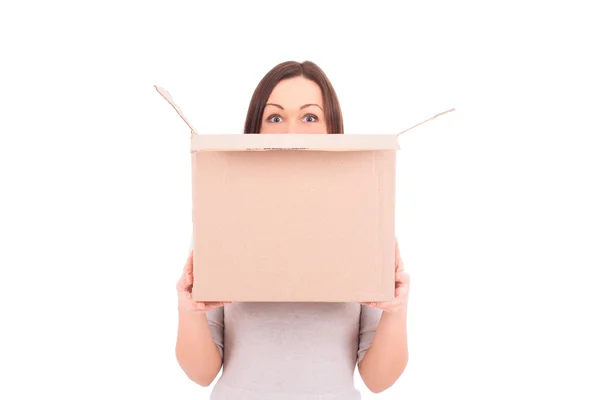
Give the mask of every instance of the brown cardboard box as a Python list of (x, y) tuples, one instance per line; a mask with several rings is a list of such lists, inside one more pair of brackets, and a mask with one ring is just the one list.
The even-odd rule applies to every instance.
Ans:
[(176, 110), (192, 130), (190, 147), (192, 172), (194, 273), (193, 300), (200, 301), (335, 302), (392, 301), (394, 294), (396, 155), (398, 147), (397, 135), (357, 134), (332, 135), (304, 134), (260, 135), (230, 134), (226, 135), (198, 134), (165, 90), (156, 88)]

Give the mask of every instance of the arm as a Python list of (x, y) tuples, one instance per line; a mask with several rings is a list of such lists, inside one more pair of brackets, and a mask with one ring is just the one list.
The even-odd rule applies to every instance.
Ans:
[(178, 298), (178, 326), (176, 346), (176, 358), (181, 368), (192, 381), (202, 386), (209, 386), (219, 373), (222, 365), (224, 329), (224, 311), (223, 306), (227, 303), (211, 303), (193, 302), (191, 295), (191, 290), (193, 283), (193, 253), (191, 252), (185, 265), (183, 273), (177, 284)]
[(382, 392), (392, 386), (399, 378), (405, 369), (408, 362), (407, 331), (406, 327), (408, 294), (410, 281), (409, 276), (404, 270), (403, 262), (400, 256), (398, 245), (396, 240), (395, 249), (395, 278), (396, 284), (394, 300), (388, 303), (364, 303), (361, 318), (361, 342), (359, 350), (358, 365), (359, 372), (366, 386), (374, 393)]
[(371, 392), (378, 393), (384, 391), (393, 385), (402, 374), (408, 362), (407, 334), (406, 333), (406, 310), (395, 313), (384, 312), (377, 327), (372, 343), (362, 359), (358, 364), (359, 372), (365, 384)]
[[(190, 313), (180, 310), (179, 315), (178, 333), (176, 347), (176, 355), (179, 365), (190, 379), (201, 386), (209, 386), (217, 376), (221, 368), (222, 362), (222, 349), (213, 338), (213, 334), (211, 331), (211, 322), (213, 330), (219, 330), (219, 324), (209, 320), (205, 313)], [(222, 308), (213, 311), (222, 313)]]

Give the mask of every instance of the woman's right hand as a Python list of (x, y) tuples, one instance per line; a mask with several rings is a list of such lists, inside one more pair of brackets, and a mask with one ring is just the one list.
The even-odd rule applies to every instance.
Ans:
[(193, 272), (193, 249), (189, 255), (184, 267), (183, 273), (177, 283), (178, 301), (178, 307), (179, 311), (191, 313), (198, 313), (202, 314), (208, 311), (231, 304), (230, 302), (196, 302), (192, 300)]

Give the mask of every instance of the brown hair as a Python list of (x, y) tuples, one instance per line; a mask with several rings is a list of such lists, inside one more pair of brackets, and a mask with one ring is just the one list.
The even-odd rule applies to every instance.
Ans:
[(339, 134), (343, 134), (343, 119), (337, 95), (330, 81), (323, 71), (315, 63), (308, 61), (301, 62), (287, 61), (277, 65), (268, 72), (262, 79), (257, 86), (251, 99), (246, 118), (244, 130), (244, 134), (256, 134), (260, 132), (261, 123), (265, 107), (268, 99), (273, 89), (281, 80), (302, 76), (315, 82), (320, 88), (322, 93), (324, 104), (325, 120), (328, 133)]

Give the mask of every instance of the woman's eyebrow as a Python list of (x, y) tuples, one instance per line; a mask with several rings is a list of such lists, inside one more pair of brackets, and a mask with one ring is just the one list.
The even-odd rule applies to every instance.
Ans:
[(270, 105), (273, 106), (280, 108), (281, 110), (285, 110), (284, 109), (281, 105), (272, 103), (267, 103), (266, 106)]
[(323, 111), (322, 107), (320, 105), (316, 104), (306, 104), (300, 107), (300, 109), (302, 109), (306, 108), (310, 106), (316, 106), (318, 107)]
[[(323, 108), (320, 105), (312, 103), (308, 104), (306, 104), (300, 107), (300, 110), (304, 109), (311, 106), (316, 106), (320, 108), (323, 112)], [(265, 107), (266, 106), (272, 106), (282, 109), (280, 110), (284, 110), (284, 109), (281, 105), (273, 103), (266, 103)]]

